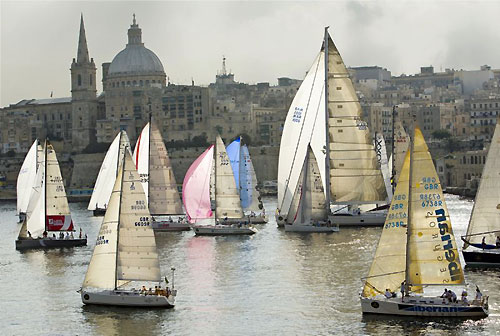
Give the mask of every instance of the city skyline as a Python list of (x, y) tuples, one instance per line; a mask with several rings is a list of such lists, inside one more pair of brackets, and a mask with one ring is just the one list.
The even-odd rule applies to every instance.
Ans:
[(475, 70), (485, 63), (497, 69), (500, 56), (500, 22), (494, 20), (500, 9), (500, 3), (481, 1), (459, 2), (454, 1), (397, 3), (388, 1), (344, 2), (275, 2), (271, 3), (255, 2), (148, 2), (144, 4), (135, 2), (17, 2), (1, 1), (0, 108), (24, 99), (42, 98), (70, 96), (69, 67), (76, 54), (81, 12), (84, 17), (90, 56), (94, 58), (97, 68), (98, 92), (102, 91), (101, 63), (111, 62), (114, 56), (126, 46), (127, 33), (134, 12), (142, 29), (144, 45), (158, 55), (171, 82), (186, 85), (193, 79), (197, 85), (207, 85), (214, 81), (216, 73), (220, 68), (223, 54), (227, 57), (227, 66), (236, 76), (237, 81), (248, 83), (267, 82), (275, 84), (278, 77), (303, 78), (321, 44), (324, 26), (331, 26), (330, 31), (348, 66), (378, 65), (391, 71), (393, 75), (418, 73), (420, 66), (433, 65), (437, 72), (449, 68)]

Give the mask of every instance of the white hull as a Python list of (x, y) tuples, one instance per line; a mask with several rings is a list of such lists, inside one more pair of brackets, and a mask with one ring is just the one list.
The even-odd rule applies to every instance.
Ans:
[(137, 291), (116, 291), (110, 290), (98, 292), (89, 292), (82, 290), (81, 293), (82, 302), (85, 304), (106, 305), (136, 307), (157, 307), (170, 308), (174, 307), (175, 299), (175, 295), (170, 295), (169, 297), (157, 295), (145, 295), (141, 294)]
[(475, 304), (468, 305), (463, 303), (443, 303), (443, 299), (438, 297), (405, 297), (404, 301), (401, 301), (401, 298), (393, 298), (389, 299), (381, 298), (365, 298), (361, 297), (361, 306), (363, 314), (378, 314), (408, 316), (437, 317), (484, 317), (488, 316), (488, 304), (481, 305)]
[(190, 223), (186, 223), (174, 221), (170, 222), (169, 220), (156, 220), (152, 222), (152, 227), (154, 231), (162, 232), (177, 231), (189, 231), (191, 228), (189, 224)]
[(387, 212), (365, 212), (358, 214), (340, 214), (328, 215), (331, 222), (337, 225), (342, 226), (383, 226), (386, 218)]
[(324, 232), (328, 233), (333, 232), (338, 232), (340, 227), (336, 226), (329, 226), (323, 225), (319, 226), (309, 225), (296, 225), (286, 224), (288, 225), (284, 225), (286, 233), (287, 232), (293, 232), (314, 233), (320, 233)]
[(194, 231), (196, 235), (206, 235), (210, 236), (221, 235), (251, 235), (257, 233), (256, 229), (250, 226), (228, 225), (197, 225), (193, 227)]

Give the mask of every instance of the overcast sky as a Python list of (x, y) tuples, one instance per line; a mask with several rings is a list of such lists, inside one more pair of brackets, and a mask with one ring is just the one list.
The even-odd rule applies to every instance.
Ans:
[[(0, 0), (0, 107), (30, 98), (48, 98), (52, 90), (55, 97), (70, 97), (70, 67), (72, 58), (76, 57), (80, 16), (83, 12), (90, 56), (94, 58), (98, 71), (98, 79), (102, 77), (101, 64), (110, 61), (127, 44), (127, 32), (134, 12), (142, 29), (144, 45), (158, 55), (172, 83), (189, 84), (192, 77), (198, 85), (206, 85), (214, 81), (216, 72), (221, 66), (222, 55), (227, 56), (227, 67), (232, 70), (237, 81), (248, 83), (267, 82), (275, 84), (278, 77), (302, 78), (321, 46), (324, 26), (330, 26), (330, 32), (348, 66), (378, 65), (386, 68), (396, 75), (418, 73), (421, 66), (433, 65), (436, 71), (447, 68), (474, 70), (485, 64), (500, 69), (500, 1), (397, 1), (265, 2), (169, 2), (165, 1), (145, 2), (114, 1), (102, 2), (28, 2)], [(103, 90), (100, 81), (98, 91)]]

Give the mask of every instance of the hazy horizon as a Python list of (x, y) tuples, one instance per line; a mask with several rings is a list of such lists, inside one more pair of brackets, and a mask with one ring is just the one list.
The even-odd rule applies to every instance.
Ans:
[(233, 72), (237, 81), (246, 83), (269, 82), (276, 85), (278, 77), (303, 78), (321, 45), (324, 26), (330, 26), (330, 32), (347, 66), (364, 66), (377, 65), (388, 69), (394, 75), (419, 73), (421, 66), (433, 65), (437, 72), (448, 68), (475, 70), (485, 64), (500, 69), (500, 2), (490, 1), (402, 1), (266, 2), (121, 2), (117, 1), (99, 2), (34, 2), (0, 1), (0, 108), (16, 103), (22, 99), (42, 98), (71, 96), (69, 67), (77, 51), (80, 16), (83, 12), (90, 57), (94, 58), (97, 68), (98, 92), (102, 91), (101, 63), (111, 62), (114, 56), (125, 47), (133, 12), (142, 31), (144, 45), (158, 55), (171, 82), (179, 84), (190, 84), (192, 78), (197, 85), (207, 85), (215, 80), (215, 75), (221, 67), (222, 55), (227, 57), (227, 68)]

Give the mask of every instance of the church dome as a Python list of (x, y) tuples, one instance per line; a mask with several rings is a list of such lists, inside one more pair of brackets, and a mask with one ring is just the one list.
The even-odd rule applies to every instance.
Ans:
[(164, 68), (160, 60), (154, 52), (145, 47), (142, 41), (142, 32), (135, 20), (135, 13), (134, 15), (133, 22), (128, 31), (128, 43), (125, 48), (116, 55), (109, 66), (108, 73), (109, 76), (118, 75), (161, 75), (165, 76)]
[(142, 45), (130, 45), (130, 44), (115, 56), (109, 67), (108, 75), (119, 74), (165, 74), (162, 63), (155, 53)]

